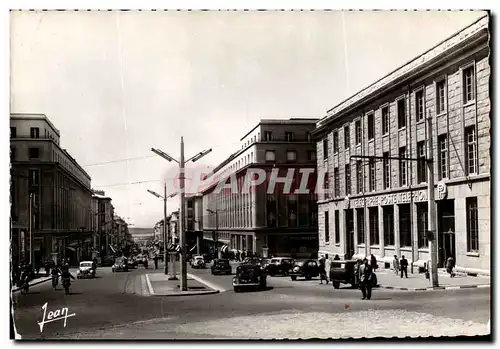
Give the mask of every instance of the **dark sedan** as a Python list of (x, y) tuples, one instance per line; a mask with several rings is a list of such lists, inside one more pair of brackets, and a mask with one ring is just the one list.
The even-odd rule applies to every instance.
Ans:
[(115, 262), (112, 267), (112, 272), (123, 271), (128, 271), (128, 267), (126, 259), (122, 257), (120, 257), (115, 259)]
[(334, 260), (336, 261), (332, 261), (330, 265), (329, 278), (332, 283), (333, 287), (337, 289), (340, 287), (340, 283), (350, 284), (355, 287), (355, 267), (357, 260), (352, 260), (338, 261)]
[(288, 257), (275, 257), (277, 258), (272, 258), (270, 262), (265, 269), (268, 275), (272, 276), (279, 275), (283, 275), (288, 276), (289, 272), (290, 272), (293, 265), (294, 261), (292, 258)]
[(236, 270), (236, 275), (233, 279), (233, 286), (234, 292), (238, 292), (244, 289), (249, 288), (256, 288), (261, 290), (265, 290), (267, 286), (266, 274), (259, 265), (246, 264), (248, 265), (239, 265)]
[(221, 275), (231, 275), (232, 273), (232, 268), (230, 264), (228, 259), (217, 259), (215, 260), (214, 260), (212, 265), (211, 268), (211, 274), (214, 275), (218, 274)]
[(295, 281), (298, 277), (303, 277), (307, 280), (309, 280), (320, 275), (320, 268), (316, 260), (307, 260), (303, 261), (296, 262), (292, 268), (291, 272), (289, 272), (291, 279)]

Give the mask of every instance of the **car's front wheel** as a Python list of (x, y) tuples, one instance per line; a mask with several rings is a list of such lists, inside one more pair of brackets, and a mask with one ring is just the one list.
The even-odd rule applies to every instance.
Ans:
[(340, 282), (336, 281), (332, 281), (332, 285), (335, 289), (339, 289), (340, 287)]
[(241, 290), (241, 288), (237, 286), (234, 286), (233, 288), (235, 293), (239, 293)]
[(296, 281), (297, 277), (298, 276), (293, 275), (292, 277), (291, 275), (291, 280), (294, 281)]

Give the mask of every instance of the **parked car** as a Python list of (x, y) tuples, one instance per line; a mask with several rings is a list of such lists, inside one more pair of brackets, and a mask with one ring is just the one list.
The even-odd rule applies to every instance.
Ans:
[(112, 267), (112, 272), (123, 271), (128, 271), (128, 267), (126, 259), (124, 257), (120, 257), (115, 259), (115, 262)]
[(299, 277), (303, 277), (307, 280), (309, 280), (313, 277), (317, 277), (320, 273), (320, 269), (318, 264), (316, 260), (307, 260), (303, 261), (299, 261), (294, 264), (290, 273), (291, 280), (295, 281)]
[(132, 269), (136, 268), (137, 263), (136, 262), (135, 258), (134, 257), (131, 257), (127, 258), (127, 265), (129, 269)]
[(93, 267), (93, 262), (91, 261), (83, 261), (81, 262), (80, 263), (79, 268), (77, 272), (77, 277), (78, 279), (87, 278), (94, 278), (96, 274), (96, 270)]
[(244, 264), (236, 267), (236, 275), (233, 279), (233, 286), (234, 292), (239, 292), (242, 290), (249, 288), (255, 288), (263, 290), (267, 287), (266, 273), (261, 269), (259, 265), (248, 264)]
[(283, 275), (288, 276), (289, 272), (290, 272), (293, 265), (294, 261), (292, 258), (288, 257), (275, 257), (277, 258), (272, 258), (270, 262), (265, 269), (267, 273), (271, 276), (279, 275)]
[(206, 264), (203, 256), (195, 256), (191, 261), (191, 267), (196, 269), (197, 268), (205, 268)]
[(215, 260), (214, 260), (212, 265), (211, 268), (211, 274), (214, 275), (219, 274), (224, 274), (231, 275), (232, 273), (232, 268), (230, 264), (228, 259), (217, 259)]
[(148, 267), (148, 257), (145, 255), (139, 255), (136, 260), (137, 266), (140, 265), (147, 269)]
[(340, 283), (355, 285), (355, 278), (354, 269), (356, 262), (356, 260), (335, 261), (335, 260), (330, 263), (329, 280), (331, 281), (334, 288), (337, 289), (340, 287)]

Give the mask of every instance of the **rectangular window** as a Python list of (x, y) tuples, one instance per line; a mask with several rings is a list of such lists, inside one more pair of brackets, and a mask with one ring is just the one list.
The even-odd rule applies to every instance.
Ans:
[(264, 133), (265, 141), (272, 141), (272, 132), (268, 131), (265, 131)]
[(344, 147), (345, 149), (349, 149), (350, 147), (350, 129), (348, 125), (346, 126), (344, 126)]
[(385, 135), (389, 133), (389, 107), (386, 107), (382, 108), (382, 134)]
[(380, 244), (379, 237), (378, 214), (378, 207), (370, 207), (369, 210), (369, 221), (370, 241), (370, 245), (378, 245)]
[(327, 211), (325, 211), (324, 214), (325, 238), (325, 243), (329, 242), (329, 212)]
[(296, 161), (297, 159), (297, 155), (296, 151), (287, 151), (286, 155), (287, 157), (287, 161), (292, 162), (292, 161)]
[(445, 110), (445, 81), (444, 79), (436, 83), (436, 110), (438, 115), (444, 112)]
[(474, 72), (474, 66), (471, 66), (463, 70), (463, 92), (464, 104), (474, 100), (475, 79)]
[(328, 138), (324, 138), (326, 139), (323, 139), (323, 159), (328, 159), (329, 152), (328, 149)]
[(335, 169), (334, 167), (334, 189), (335, 197), (339, 197), (340, 195), (340, 185), (339, 174), (339, 170), (337, 166)]
[[(407, 184), (407, 161), (405, 160), (399, 160), (399, 178), (400, 186), (406, 186)], [(399, 149), (399, 157), (404, 159), (407, 156), (406, 151), (406, 147), (402, 147), (400, 148)]]
[(466, 197), (467, 221), (467, 252), (478, 252), (479, 250), (478, 212), (477, 201), (477, 197)]
[(411, 219), (410, 204), (400, 204), (399, 207), (399, 217), (400, 239), (400, 247), (409, 247), (412, 245), (411, 240)]
[(32, 169), (34, 170), (29, 170), (29, 187), (38, 186), (40, 183), (40, 173), (38, 169)]
[(384, 245), (387, 246), (394, 246), (395, 242), (394, 231), (394, 208), (391, 204), (391, 206), (384, 206), (383, 209), (383, 214), (384, 236)]
[(375, 161), (374, 159), (370, 159), (369, 162), (369, 190), (371, 191), (375, 191), (376, 189), (376, 170)]
[(420, 90), (416, 92), (415, 97), (416, 107), (416, 111), (417, 121), (420, 121), (424, 119), (424, 97), (423, 90)]
[(271, 150), (267, 150), (265, 154), (267, 155), (265, 155), (266, 157), (266, 161), (275, 161), (275, 152)]
[(335, 223), (334, 221), (335, 227), (335, 243), (340, 243), (340, 225), (339, 216), (339, 212), (337, 209), (335, 212)]
[(294, 140), (294, 136), (292, 132), (285, 132), (285, 138), (287, 142), (292, 142)]
[(389, 152), (384, 152), (383, 155), (384, 159), (383, 160), (383, 173), (384, 189), (386, 189), (390, 188), (390, 167)]
[(325, 199), (326, 199), (330, 198), (330, 194), (329, 177), (329, 173), (327, 172), (325, 172), (324, 179), (323, 181), (324, 185)]
[(374, 114), (372, 113), (368, 115), (368, 139), (370, 140), (374, 139), (375, 129), (375, 125)]
[(308, 151), (308, 160), (312, 161), (316, 161), (317, 157), (316, 156), (316, 151)]
[(270, 227), (276, 227), (277, 223), (276, 219), (277, 211), (277, 205), (276, 196), (273, 194), (268, 194), (267, 197), (266, 204), (267, 222), (267, 226)]
[(397, 101), (398, 125), (399, 130), (400, 129), (406, 127), (406, 110), (405, 99), (403, 98)]
[(417, 155), (418, 159), (417, 164), (417, 181), (418, 183), (422, 183), (426, 182), (426, 158), (425, 145), (425, 141), (422, 141), (417, 143)]
[(10, 127), (10, 132), (11, 138), (17, 138), (17, 132), (16, 127)]
[(39, 157), (39, 148), (29, 148), (29, 159), (38, 159)]
[(361, 120), (357, 120), (355, 123), (355, 135), (356, 145), (360, 145), (361, 144), (362, 136)]
[(30, 137), (33, 138), (39, 138), (39, 128), (37, 127), (31, 127), (30, 130)]
[(333, 139), (334, 153), (338, 153), (339, 149), (338, 135), (338, 131), (336, 129), (333, 133)]
[(466, 160), (466, 164), (467, 174), (474, 174), (478, 173), (477, 164), (477, 142), (476, 131), (475, 126), (470, 126), (465, 129), (466, 153), (465, 152)]
[(345, 166), (345, 186), (346, 196), (351, 194), (351, 177), (350, 166), (351, 165), (347, 164)]
[(447, 136), (448, 135), (444, 134), (438, 137), (439, 152), (439, 179), (441, 180), (445, 178), (448, 178), (448, 168), (447, 163), (448, 155)]
[(287, 209), (288, 215), (288, 227), (297, 227), (297, 214), (298, 204), (297, 195), (295, 194), (291, 194), (289, 195), (288, 196), (288, 205)]
[(365, 225), (364, 214), (364, 209), (362, 208), (358, 208), (360, 209), (356, 209), (357, 221), (357, 230), (358, 244), (364, 244), (365, 242), (365, 236), (364, 229)]
[(357, 179), (356, 177), (357, 183), (357, 188), (356, 186), (357, 192), (358, 193), (362, 193), (363, 191), (363, 179), (364, 181), (363, 175), (362, 162), (360, 161), (356, 161), (356, 173)]
[(428, 210), (426, 201), (425, 203), (421, 203), (417, 204), (417, 221), (418, 243), (418, 248), (427, 248), (428, 246), (427, 234), (428, 226)]

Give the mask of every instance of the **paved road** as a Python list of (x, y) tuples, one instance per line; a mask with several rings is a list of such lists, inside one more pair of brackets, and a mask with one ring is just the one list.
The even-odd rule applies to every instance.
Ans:
[[(127, 339), (265, 338), (294, 337), (336, 337), (347, 334), (353, 336), (368, 336), (397, 332), (419, 335), (428, 335), (444, 329), (451, 331), (447, 334), (476, 333), (483, 331), (490, 317), (490, 289), (472, 289), (444, 291), (409, 292), (385, 290), (375, 290), (372, 301), (362, 301), (358, 290), (346, 289), (334, 290), (331, 285), (319, 285), (319, 280), (293, 282), (289, 278), (273, 277), (268, 278), (269, 290), (244, 293), (233, 293), (231, 285), (232, 276), (211, 276), (209, 269), (188, 271), (228, 291), (212, 295), (181, 297), (159, 297), (149, 296), (143, 274), (162, 271), (138, 269), (125, 273), (111, 273), (110, 268), (100, 268), (97, 279), (77, 280), (72, 284), (73, 295), (65, 296), (63, 290), (53, 291), (49, 282), (32, 288), (27, 296), (15, 295), (15, 321), (18, 333), (25, 339), (45, 338), (50, 339), (82, 338), (89, 339)], [(48, 301), (48, 311), (65, 307), (76, 316), (68, 318), (66, 328), (61, 320), (45, 324), (42, 334), (37, 324), (42, 318), (43, 312), (41, 308)], [(394, 329), (394, 319), (400, 319), (402, 325)], [(317, 325), (319, 319), (323, 319), (328, 326)], [(353, 328), (363, 331), (351, 333)]]

